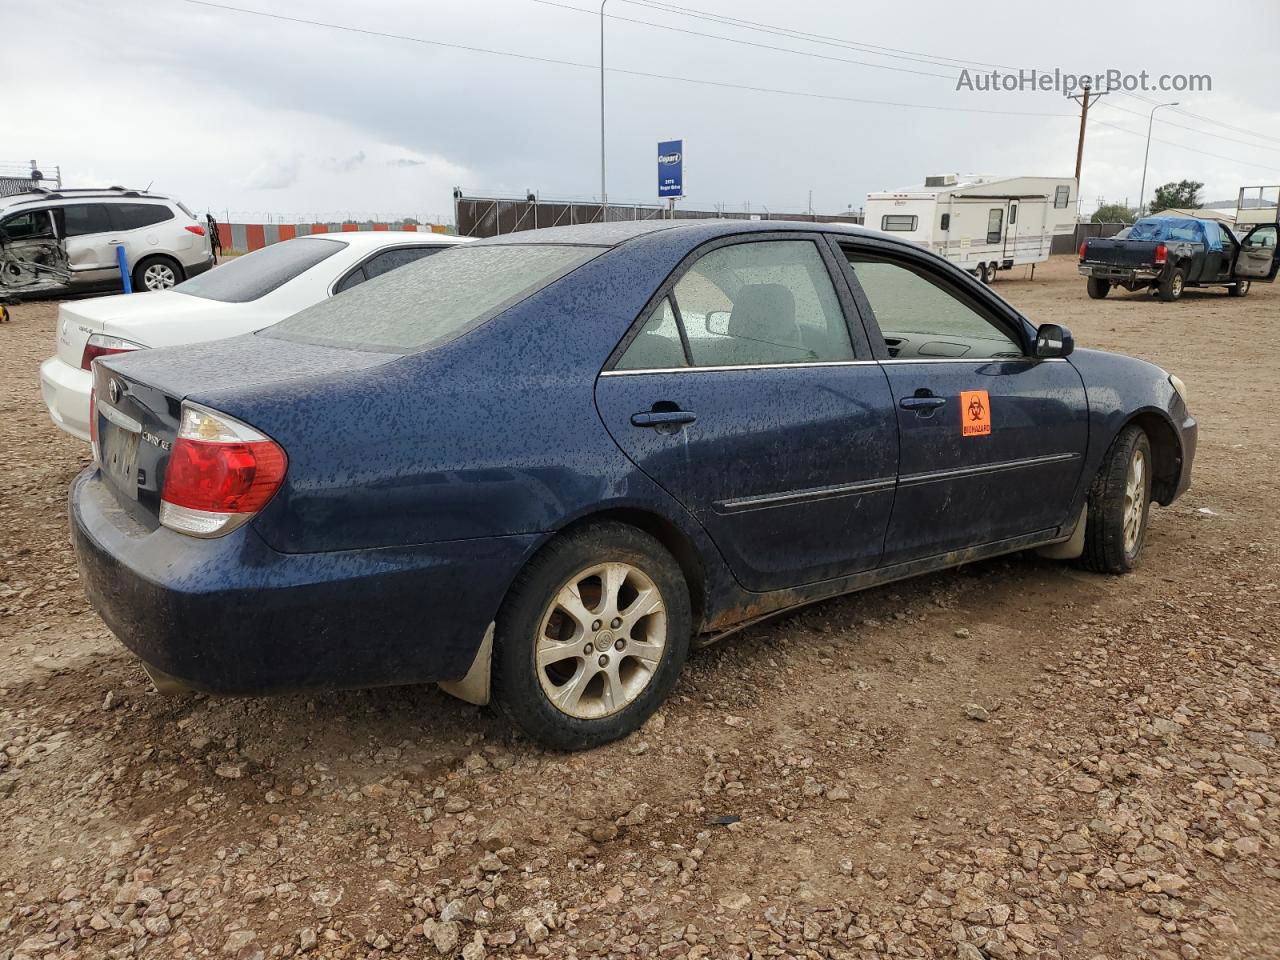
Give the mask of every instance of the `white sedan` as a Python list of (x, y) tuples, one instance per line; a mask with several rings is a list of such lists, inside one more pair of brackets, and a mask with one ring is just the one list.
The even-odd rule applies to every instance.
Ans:
[(80, 439), (89, 441), (88, 417), (92, 359), (143, 348), (176, 346), (226, 338), (263, 329), (313, 304), (381, 274), (470, 239), (448, 235), (382, 231), (363, 231), (307, 236), (278, 243), (234, 259), (168, 290), (65, 302), (59, 305), (56, 354), (40, 366), (42, 395), (55, 425)]

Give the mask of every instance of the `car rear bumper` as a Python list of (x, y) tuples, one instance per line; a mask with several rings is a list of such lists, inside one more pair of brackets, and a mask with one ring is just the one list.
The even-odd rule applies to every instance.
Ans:
[(198, 540), (143, 522), (126, 509), (93, 467), (73, 480), (70, 501), (71, 530), (83, 586), (91, 603), (118, 638), (150, 668), (183, 685), (215, 694), (252, 695), (298, 690), (361, 687), (458, 679), (465, 674), (511, 580), (540, 537), (528, 535), (318, 554), (283, 554), (270, 549), (249, 525), (222, 539)]
[(45, 361), (40, 368), (41, 394), (52, 420), (59, 428), (85, 442), (89, 442), (89, 406), (92, 377), (91, 372), (71, 366), (55, 356)]
[(1085, 263), (1079, 265), (1078, 272), (1083, 276), (1118, 283), (1150, 282), (1159, 278), (1161, 271), (1147, 268), (1135, 268)]

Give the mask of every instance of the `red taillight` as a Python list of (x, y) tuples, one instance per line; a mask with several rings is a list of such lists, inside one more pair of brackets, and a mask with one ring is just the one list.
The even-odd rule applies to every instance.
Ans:
[(268, 502), (278, 489), (286, 471), (287, 461), (283, 450), (272, 441), (242, 442), (217, 442), (178, 438), (174, 444), (166, 472), (162, 498), (165, 502), (192, 510), (220, 513), (255, 513)]
[(1079, 260), (1084, 261), (1086, 257), (1086, 253), (1088, 245), (1088, 240), (1081, 243), (1079, 250)]
[(288, 466), (287, 456), (279, 444), (249, 426), (220, 413), (192, 404), (183, 404), (180, 428), (172, 448), (164, 478), (160, 516), (161, 524), (179, 532), (204, 538), (223, 536), (243, 524), (266, 505), (281, 486)]
[(1154, 264), (1161, 265), (1167, 263), (1168, 249), (1164, 243), (1158, 243), (1154, 252)]
[(100, 334), (94, 334), (89, 337), (84, 347), (81, 362), (81, 370), (91, 370), (93, 361), (101, 357), (105, 357), (133, 351), (141, 348), (141, 345), (117, 337)]
[(189, 225), (184, 228), (194, 234), (202, 237), (206, 235), (206, 231), (204, 227), (196, 225)]

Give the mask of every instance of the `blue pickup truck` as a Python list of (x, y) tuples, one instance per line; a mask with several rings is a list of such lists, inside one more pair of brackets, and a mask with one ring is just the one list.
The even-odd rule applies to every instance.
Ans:
[(1277, 224), (1258, 224), (1240, 241), (1227, 225), (1216, 221), (1174, 216), (1152, 216), (1141, 219), (1117, 237), (1085, 240), (1079, 248), (1079, 272), (1087, 278), (1088, 297), (1102, 300), (1115, 285), (1130, 291), (1152, 290), (1164, 301), (1179, 300), (1187, 287), (1225, 286), (1230, 296), (1246, 296), (1253, 281), (1273, 282), (1277, 273)]

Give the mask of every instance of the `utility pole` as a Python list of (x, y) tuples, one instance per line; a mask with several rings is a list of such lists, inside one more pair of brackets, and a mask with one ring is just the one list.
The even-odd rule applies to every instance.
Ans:
[(609, 0), (602, 0), (600, 10), (600, 140), (601, 162), (601, 222), (607, 220), (606, 154), (605, 133), (605, 6)]
[(1081, 97), (1072, 96), (1068, 98), (1081, 105), (1081, 114), (1075, 168), (1075, 176), (1078, 190), (1082, 171), (1083, 155), (1086, 131), (1087, 119), (1091, 103), (1102, 97), (1105, 93), (1093, 93), (1089, 85), (1085, 84)]

